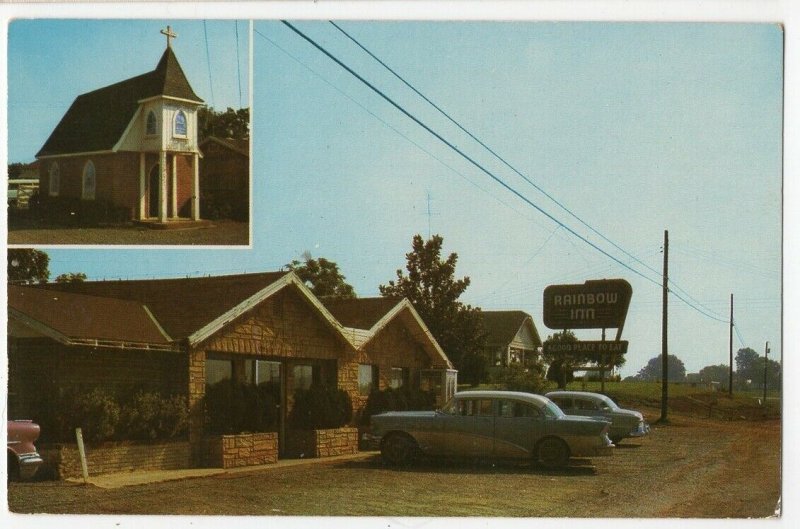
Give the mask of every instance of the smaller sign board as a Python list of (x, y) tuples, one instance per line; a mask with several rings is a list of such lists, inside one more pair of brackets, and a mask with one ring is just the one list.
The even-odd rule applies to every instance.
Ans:
[(543, 353), (556, 356), (561, 355), (578, 355), (590, 357), (599, 357), (602, 355), (624, 355), (627, 351), (629, 341), (575, 341), (577, 342), (559, 343), (545, 342), (543, 345)]

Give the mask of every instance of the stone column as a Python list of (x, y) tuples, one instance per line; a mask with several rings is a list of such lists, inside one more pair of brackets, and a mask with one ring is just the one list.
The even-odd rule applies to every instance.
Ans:
[(171, 178), (171, 218), (178, 218), (177, 201), (177, 167), (178, 157), (177, 153), (172, 155)]
[(199, 177), (199, 154), (194, 152), (192, 166), (193, 164), (193, 187), (191, 205), (191, 210), (192, 220), (196, 221), (200, 220), (200, 200)]
[(159, 201), (158, 216), (160, 222), (167, 222), (167, 197), (168, 193), (167, 182), (167, 156), (165, 151), (160, 151), (159, 158), (159, 168), (160, 172), (159, 187)]
[(205, 394), (206, 374), (206, 351), (191, 350), (188, 354), (188, 396), (189, 418), (189, 440), (192, 451), (192, 465), (197, 466), (202, 465), (203, 453), (203, 438), (204, 434), (203, 427), (204, 420), (203, 399)]
[(146, 208), (146, 160), (145, 153), (141, 152), (139, 156), (139, 206), (138, 208), (139, 212), (138, 216), (139, 220), (145, 219), (147, 215)]

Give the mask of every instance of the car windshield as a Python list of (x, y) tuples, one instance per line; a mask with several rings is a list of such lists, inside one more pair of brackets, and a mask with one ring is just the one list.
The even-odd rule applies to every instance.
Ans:
[(542, 409), (545, 415), (549, 417), (558, 418), (565, 416), (565, 414), (553, 401), (547, 401)]

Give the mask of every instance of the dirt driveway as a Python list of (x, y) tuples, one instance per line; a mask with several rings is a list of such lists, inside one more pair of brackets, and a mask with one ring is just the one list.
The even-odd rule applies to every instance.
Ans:
[(622, 441), (613, 457), (573, 461), (566, 471), (550, 471), (514, 464), (426, 461), (400, 471), (384, 467), (378, 456), (354, 461), (316, 464), (145, 485), (108, 490), (60, 482), (12, 483), (9, 487), (9, 503), (11, 511), (29, 513), (295, 515), (384, 516), (583, 517), (688, 517), (713, 518), (773, 516), (781, 493), (780, 466), (781, 427), (779, 420), (723, 422), (684, 417), (672, 418), (669, 426), (655, 427), (648, 438)]

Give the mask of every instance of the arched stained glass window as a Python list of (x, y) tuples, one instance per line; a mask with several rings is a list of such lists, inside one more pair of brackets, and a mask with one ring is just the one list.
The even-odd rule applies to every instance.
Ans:
[(174, 129), (174, 136), (187, 136), (187, 119), (186, 114), (182, 111), (178, 111), (175, 118)]
[(84, 166), (82, 182), (82, 199), (87, 200), (94, 200), (96, 191), (96, 172), (95, 167), (92, 161), (88, 161)]
[(157, 132), (157, 121), (155, 113), (151, 110), (147, 115), (146, 128), (146, 135), (155, 135)]

